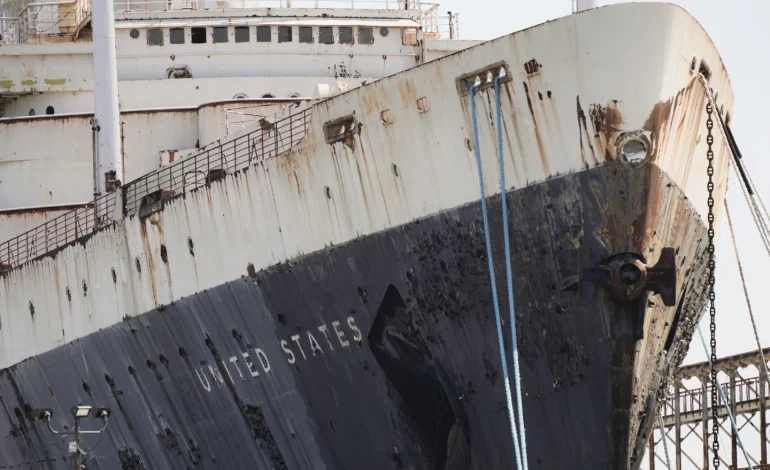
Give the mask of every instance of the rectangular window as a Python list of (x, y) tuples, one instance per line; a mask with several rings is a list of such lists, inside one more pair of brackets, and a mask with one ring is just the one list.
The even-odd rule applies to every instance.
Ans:
[(250, 28), (247, 26), (239, 26), (234, 28), (235, 36), (235, 42), (239, 43), (250, 42)]
[(271, 42), (271, 26), (257, 26), (257, 42)]
[(206, 27), (192, 27), (191, 30), (191, 43), (196, 44), (203, 44), (207, 42), (206, 31)]
[(353, 44), (353, 31), (352, 27), (339, 27), (339, 44)]
[(213, 43), (225, 43), (229, 41), (228, 34), (228, 27), (213, 27)]
[(164, 46), (164, 37), (163, 30), (158, 28), (147, 29), (147, 44), (150, 46)]
[(358, 44), (373, 44), (374, 40), (373, 29), (370, 27), (359, 27), (358, 30)]
[(319, 27), (319, 43), (324, 44), (333, 44), (334, 42), (333, 31), (332, 27)]
[(278, 43), (288, 42), (292, 42), (292, 28), (289, 26), (278, 26)]
[(409, 27), (402, 29), (402, 45), (417, 45), (417, 29)]
[(183, 28), (170, 28), (170, 44), (185, 44), (185, 33)]
[(300, 43), (313, 43), (313, 31), (312, 27), (308, 26), (300, 26), (298, 33)]

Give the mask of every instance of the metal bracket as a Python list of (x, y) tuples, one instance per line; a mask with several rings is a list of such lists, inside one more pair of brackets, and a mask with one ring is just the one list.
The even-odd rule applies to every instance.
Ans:
[(647, 266), (639, 255), (625, 253), (612, 256), (608, 260), (597, 267), (584, 269), (580, 279), (584, 297), (592, 297), (597, 284), (609, 289), (615, 299), (624, 302), (635, 300), (643, 293), (649, 291), (660, 296), (665, 306), (676, 306), (676, 271), (675, 248), (667, 247), (662, 249), (657, 263), (653, 266)]

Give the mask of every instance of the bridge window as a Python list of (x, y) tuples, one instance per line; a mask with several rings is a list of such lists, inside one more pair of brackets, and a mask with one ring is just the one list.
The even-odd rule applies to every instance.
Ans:
[(417, 45), (417, 28), (402, 28), (402, 45)]
[(234, 28), (235, 34), (235, 42), (239, 43), (250, 42), (250, 28), (247, 26), (239, 26)]
[(353, 31), (352, 27), (339, 27), (339, 44), (353, 44)]
[(308, 26), (300, 26), (298, 33), (300, 43), (313, 43), (313, 32), (312, 27)]
[(333, 44), (334, 42), (333, 31), (332, 27), (319, 27), (319, 43), (324, 44)]
[(289, 26), (278, 26), (278, 43), (288, 42), (292, 42), (292, 28)]
[(203, 44), (207, 42), (206, 33), (206, 27), (192, 27), (191, 30), (191, 43), (196, 44)]
[(225, 43), (229, 41), (228, 34), (228, 27), (214, 27), (212, 37), (213, 39), (213, 43)]
[(158, 28), (147, 29), (147, 44), (150, 46), (164, 46), (164, 37), (163, 30)]
[(358, 30), (358, 44), (373, 44), (374, 40), (373, 32), (373, 28), (369, 27), (360, 27)]
[(257, 42), (271, 42), (271, 26), (257, 26)]
[(171, 28), (169, 36), (170, 36), (170, 44), (185, 44), (185, 33), (183, 28)]

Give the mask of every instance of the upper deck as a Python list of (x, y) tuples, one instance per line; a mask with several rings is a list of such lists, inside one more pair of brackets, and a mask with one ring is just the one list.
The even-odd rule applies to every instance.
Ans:
[[(158, 20), (185, 19), (267, 17), (326, 18), (411, 19), (420, 25), (425, 38), (435, 39), (442, 38), (454, 39), (459, 37), (458, 13), (439, 14), (439, 4), (412, 0), (399, 1), (393, 0), (114, 0), (116, 25), (125, 20), (152, 19)], [(16, 44), (75, 41), (88, 38), (91, 18), (91, 0), (62, 0), (35, 2), (22, 5), (22, 0), (13, 0), (0, 5), (0, 43)]]

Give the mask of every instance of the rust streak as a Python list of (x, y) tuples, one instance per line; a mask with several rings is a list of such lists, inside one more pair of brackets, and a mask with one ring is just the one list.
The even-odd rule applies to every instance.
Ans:
[(529, 88), (526, 82), (523, 82), (524, 87), (528, 106), (532, 117), (533, 124), (541, 161), (543, 166), (544, 171), (548, 176), (550, 173), (550, 168), (548, 162), (548, 157), (545, 151), (542, 139), (535, 114), (533, 108), (531, 100), (529, 93)]

